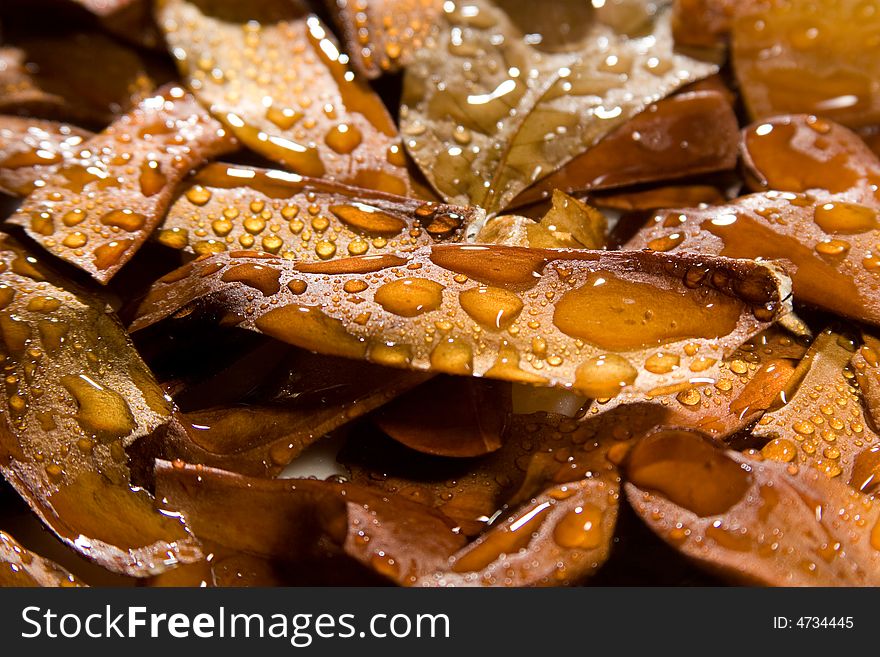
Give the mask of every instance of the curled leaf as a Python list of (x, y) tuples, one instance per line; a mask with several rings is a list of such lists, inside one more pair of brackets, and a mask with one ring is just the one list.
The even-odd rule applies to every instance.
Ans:
[(11, 536), (4, 532), (0, 531), (0, 587), (75, 587), (84, 586), (77, 578), (58, 565), (31, 552), (22, 546)]
[(852, 127), (856, 127), (880, 122), (880, 90), (875, 82), (880, 78), (880, 61), (873, 55), (878, 45), (877, 35), (880, 31), (880, 14), (875, 5), (857, 0), (824, 0), (808, 3), (769, 0), (762, 2), (737, 3), (736, 18), (733, 24), (733, 66), (748, 110), (753, 120), (782, 113), (807, 113), (818, 114)]
[(156, 512), (150, 494), (132, 484), (125, 449), (147, 438), (169, 422), (170, 406), (116, 319), (110, 315), (104, 303), (71, 287), (43, 268), (36, 259), (7, 239), (0, 250), (0, 327), (2, 355), (6, 369), (0, 429), (0, 471), (46, 525), (68, 546), (114, 572), (143, 576), (202, 556), (182, 522)]
[(53, 166), (8, 222), (24, 228), (27, 234), (57, 256), (83, 269), (99, 282), (107, 283), (134, 254), (161, 219), (172, 198), (175, 186), (191, 169), (213, 156), (230, 150), (234, 145), (221, 126), (203, 111), (192, 97), (178, 87), (166, 87), (156, 95), (145, 99), (133, 110), (87, 142), (77, 156)]
[[(78, 33), (64, 36), (38, 36), (18, 38), (0, 49), (0, 113), (26, 113), (31, 116), (63, 120), (97, 126), (104, 126), (121, 113), (129, 110), (153, 91), (155, 84), (148, 74), (141, 59), (136, 53), (99, 33)], [(97, 61), (101, 63), (101, 75), (96, 79), (94, 68)]]
[(852, 359), (852, 365), (863, 399), (866, 412), (875, 431), (880, 429), (880, 340), (874, 335), (865, 333), (863, 337), (863, 344)]
[(740, 583), (785, 586), (876, 586), (880, 580), (880, 508), (877, 503), (813, 469), (768, 462), (753, 462), (737, 453), (724, 451), (704, 441), (698, 434), (681, 431), (663, 431), (646, 438), (634, 447), (627, 462), (626, 495), (639, 516), (666, 542), (705, 567)]
[[(627, 248), (645, 248), (662, 252), (696, 252), (740, 258), (777, 258), (790, 260), (795, 266), (791, 279), (796, 300), (873, 324), (880, 322), (880, 297), (877, 292), (880, 256), (877, 252), (879, 193), (875, 188), (880, 180), (877, 158), (847, 129), (810, 117), (785, 117), (749, 127), (744, 133), (745, 159), (756, 180), (764, 180), (771, 191), (741, 197), (726, 205), (704, 208), (676, 209), (660, 212), (627, 244)], [(825, 147), (820, 152), (810, 146), (811, 139), (821, 139)], [(776, 191), (776, 186), (800, 191)]]
[(180, 508), (197, 536), (225, 547), (283, 563), (328, 554), (343, 555), (400, 584), (412, 584), (423, 574), (439, 567), (465, 540), (453, 530), (453, 524), (441, 514), (429, 508), (398, 497), (386, 497), (361, 486), (305, 479), (253, 479), (211, 468), (159, 461), (156, 467), (157, 495), (175, 508)]
[(0, 191), (15, 196), (26, 196), (34, 189), (36, 181), (48, 174), (51, 165), (73, 159), (77, 156), (84, 142), (92, 136), (90, 132), (69, 124), (12, 116), (1, 116), (0, 121)]
[(501, 445), (510, 412), (510, 385), (489, 380), (453, 378), (440, 376), (433, 379), (379, 409), (374, 421), (381, 430), (399, 442), (417, 451), (441, 456), (462, 457), (479, 456), (497, 450)]
[(483, 223), (484, 215), (479, 209), (420, 201), (319, 179), (311, 179), (280, 171), (211, 164), (188, 181), (181, 194), (172, 206), (158, 235), (158, 240), (168, 246), (201, 255), (244, 248), (257, 250), (301, 261), (324, 260), (355, 255), (408, 251), (443, 240), (457, 241)]
[(430, 39), (436, 33), (437, 25), (442, 15), (443, 0), (359, 0), (347, 1), (327, 0), (328, 5), (342, 34), (346, 49), (352, 58), (352, 65), (367, 78), (375, 78), (385, 73), (391, 73), (407, 66), (411, 61), (415, 51), (426, 46), (430, 47)]
[[(370, 360), (388, 366), (487, 377), (536, 385), (573, 388), (591, 397), (612, 397), (622, 392), (660, 394), (669, 387), (711, 376), (710, 368), (730, 350), (786, 312), (784, 279), (769, 265), (714, 258), (640, 253), (541, 250), (506, 247), (442, 245), (405, 255), (377, 255), (319, 263), (299, 263), (252, 252), (222, 253), (192, 263), (156, 282), (131, 328), (137, 331), (167, 319), (164, 329), (203, 321), (246, 328), (318, 353)], [(661, 346), (676, 357), (681, 367), (645, 369), (643, 363)]]
[(716, 72), (715, 66), (674, 53), (669, 24), (669, 12), (661, 8), (654, 17), (645, 3), (625, 17), (614, 15), (612, 7), (598, 11), (587, 3), (570, 1), (549, 4), (538, 16), (528, 3), (497, 4), (484, 0), (467, 4), (447, 3), (444, 7), (446, 24), (441, 30), (435, 47), (421, 50), (406, 72), (401, 117), (402, 131), (407, 149), (439, 193), (450, 202), (477, 204), (492, 212), (505, 208), (524, 188), (557, 170), (638, 112), (684, 84)]
[(651, 105), (611, 132), (594, 146), (571, 160), (560, 169), (526, 189), (510, 203), (514, 206), (538, 200), (556, 188), (570, 192), (606, 189), (651, 182), (668, 180), (706, 173), (734, 169), (737, 160), (738, 124), (731, 104), (720, 91), (699, 90), (676, 94)]
[(581, 581), (599, 568), (609, 556), (617, 515), (618, 487), (616, 482), (607, 482), (601, 479), (584, 479), (558, 486), (540, 494), (452, 556), (449, 568), (422, 578), (419, 583), (424, 586), (457, 586), (468, 585), (499, 586), (556, 585)]
[(850, 338), (827, 331), (818, 336), (793, 378), (800, 386), (787, 394), (786, 404), (777, 410), (765, 414), (753, 431), (753, 435), (767, 441), (760, 452), (767, 459), (813, 467), (830, 477), (852, 482), (860, 490), (863, 482), (852, 481), (858, 455), (876, 446), (880, 441), (864, 415), (859, 394), (849, 364), (857, 347)]
[(193, 93), (244, 145), (302, 175), (324, 177), (402, 195), (409, 190), (408, 177), (396, 127), (378, 96), (348, 68), (348, 60), (322, 22), (299, 1), (243, 4), (234, 0), (198, 2), (187, 0), (164, 0), (158, 3), (158, 18), (179, 67)]

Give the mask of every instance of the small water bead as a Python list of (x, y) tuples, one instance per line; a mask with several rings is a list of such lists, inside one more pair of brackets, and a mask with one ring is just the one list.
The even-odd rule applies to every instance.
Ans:
[(103, 225), (120, 228), (128, 232), (134, 232), (139, 230), (144, 227), (146, 220), (145, 216), (127, 209), (113, 210), (103, 215), (99, 220)]
[(850, 243), (842, 240), (833, 239), (823, 241), (816, 244), (815, 247), (816, 252), (824, 256), (835, 257), (845, 256), (849, 251), (851, 247)]
[(354, 125), (343, 123), (333, 127), (325, 137), (325, 143), (336, 152), (342, 154), (349, 154), (361, 144), (363, 138), (361, 133)]
[(592, 503), (585, 503), (567, 512), (554, 528), (553, 535), (555, 542), (562, 547), (572, 549), (582, 549), (587, 550), (596, 548), (603, 544), (604, 538), (604, 533), (602, 529), (602, 521), (603, 513), (601, 508)]
[(173, 228), (160, 230), (157, 237), (158, 242), (173, 249), (182, 250), (189, 244), (188, 231), (181, 228)]
[(315, 252), (321, 260), (327, 260), (331, 258), (336, 254), (337, 248), (333, 242), (323, 240), (316, 243), (315, 248)]
[(814, 221), (824, 232), (831, 234), (860, 234), (876, 229), (878, 225), (877, 218), (877, 211), (858, 204), (842, 202), (833, 202), (815, 206)]
[(397, 235), (407, 227), (406, 223), (402, 218), (391, 215), (376, 208), (359, 203), (350, 205), (334, 205), (329, 208), (330, 212), (347, 225), (356, 230), (381, 235)]
[(585, 396), (595, 398), (610, 398), (619, 394), (623, 388), (634, 383), (638, 375), (637, 371), (627, 359), (615, 354), (607, 354), (589, 359), (578, 367), (575, 374), (575, 387)]
[(62, 242), (63, 245), (70, 248), (82, 248), (88, 241), (88, 237), (84, 232), (76, 231), (65, 236)]
[(195, 185), (187, 190), (185, 194), (188, 201), (197, 206), (204, 206), (209, 202), (212, 196), (211, 191), (200, 185)]
[(775, 461), (782, 462), (791, 462), (796, 456), (798, 451), (796, 445), (787, 439), (781, 438), (775, 438), (769, 442), (762, 448), (761, 453), (765, 458)]
[(500, 288), (485, 286), (479, 286), (462, 291), (459, 295), (459, 303), (468, 315), (483, 327), (496, 330), (507, 329), (516, 320), (523, 308), (523, 301), (514, 293)]

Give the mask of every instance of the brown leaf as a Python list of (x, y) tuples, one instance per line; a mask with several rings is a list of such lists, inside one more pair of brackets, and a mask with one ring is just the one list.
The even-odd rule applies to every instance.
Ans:
[(581, 581), (599, 568), (607, 558), (610, 551), (617, 514), (619, 489), (617, 483), (596, 479), (585, 479), (558, 486), (535, 497), (531, 502), (510, 515), (450, 558), (450, 567), (421, 578), (419, 583), (424, 586), (512, 586), (557, 585)]
[[(165, 439), (169, 442), (163, 454), (165, 458), (175, 458), (255, 476), (275, 476), (307, 447), (331, 431), (377, 408), (424, 381), (428, 375), (384, 368), (380, 366), (331, 357), (314, 355), (300, 349), (289, 349), (287, 354), (279, 359), (280, 369), (287, 373), (282, 379), (263, 385), (248, 399), (233, 405), (211, 405), (191, 409), (179, 414), (179, 429)], [(187, 389), (189, 401), (195, 396), (204, 398), (221, 392), (216, 389), (223, 385), (216, 376), (200, 389)]]
[(763, 2), (750, 2), (737, 7), (733, 30), (732, 59), (738, 82), (750, 115), (755, 119), (786, 113), (805, 113), (818, 114), (852, 127), (856, 127), (880, 122), (880, 93), (875, 82), (880, 76), (880, 62), (874, 55), (878, 45), (877, 35), (880, 31), (880, 14), (874, 5), (856, 0), (821, 0), (810, 3), (793, 3), (782, 0), (768, 0)]
[[(136, 331), (166, 319), (165, 331), (186, 322), (233, 325), (264, 334), (311, 351), (368, 360), (381, 365), (487, 377), (542, 386), (573, 387), (589, 397), (612, 397), (622, 392), (658, 394), (666, 387), (711, 375), (710, 366), (738, 344), (787, 312), (779, 274), (764, 264), (689, 256), (669, 257), (659, 254), (445, 245), (419, 250), (406, 256), (368, 256), (323, 263), (299, 263), (252, 252), (223, 253), (190, 264), (158, 281), (144, 302), (132, 327)], [(661, 345), (683, 363), (680, 370), (646, 371), (641, 364)], [(623, 297), (635, 302), (621, 306)]]
[(414, 450), (439, 456), (466, 457), (481, 456), (500, 448), (510, 413), (510, 388), (507, 384), (486, 380), (439, 376), (418, 387), (381, 408), (373, 419), (376, 425), (389, 436)]
[(19, 544), (7, 533), (0, 531), (0, 577), (0, 587), (76, 587), (85, 586), (77, 578), (58, 565), (31, 552)]
[(180, 69), (193, 93), (248, 147), (300, 174), (333, 179), (369, 188), (405, 195), (409, 189), (408, 176), (396, 127), (378, 96), (347, 67), (348, 56), (340, 53), (336, 42), (317, 16), (308, 13), (306, 6), (297, 0), (281, 3), (241, 3), (234, 0), (195, 2), (188, 0), (162, 0), (157, 7), (159, 20)]
[(691, 91), (667, 97), (651, 105), (622, 124), (591, 148), (576, 156), (559, 170), (536, 183), (518, 195), (510, 204), (514, 207), (541, 199), (555, 189), (562, 189), (571, 193), (614, 188), (650, 182), (671, 180), (699, 174), (734, 169), (737, 160), (738, 124), (731, 104), (722, 93), (715, 91)]
[(121, 327), (100, 299), (77, 290), (43, 268), (36, 259), (7, 239), (0, 250), (1, 349), (6, 369), (0, 429), (0, 471), (46, 525), (68, 546), (112, 571), (141, 577), (164, 569), (177, 562), (195, 560), (202, 555), (181, 521), (156, 513), (150, 494), (132, 484), (125, 450), (136, 442), (145, 440), (169, 421), (170, 406)]
[[(812, 117), (784, 117), (754, 125), (744, 131), (745, 159), (754, 178), (765, 181), (772, 191), (740, 197), (729, 204), (715, 207), (666, 210), (658, 214), (627, 244), (627, 248), (672, 252), (696, 252), (740, 258), (776, 258), (790, 260), (796, 267), (791, 276), (796, 300), (873, 324), (880, 322), (880, 297), (877, 293), (880, 258), (877, 249), (879, 194), (874, 188), (880, 181), (880, 162), (849, 130)], [(809, 191), (803, 193), (776, 191), (776, 187)], [(821, 157), (813, 144), (819, 139), (823, 145)]]
[(479, 209), (427, 202), (349, 186), (325, 180), (304, 178), (283, 171), (245, 168), (217, 163), (207, 166), (188, 181), (182, 193), (171, 207), (158, 235), (159, 241), (168, 246), (201, 255), (242, 248), (253, 249), (301, 261), (326, 260), (345, 256), (407, 251), (439, 241), (459, 241), (471, 226), (480, 226), (485, 215)]
[[(39, 36), (16, 38), (0, 49), (0, 113), (25, 113), (32, 116), (70, 121), (100, 127), (112, 121), (117, 115), (128, 111), (152, 92), (155, 86), (138, 54), (99, 33), (78, 33), (64, 36)], [(100, 63), (100, 76), (96, 76), (95, 65)]]
[(736, 13), (744, 6), (756, 4), (758, 0), (675, 0), (673, 7), (672, 28), (676, 45), (703, 48), (718, 48), (726, 45)]
[(50, 121), (12, 116), (1, 116), (0, 121), (0, 191), (15, 196), (26, 196), (35, 188), (35, 182), (48, 174), (52, 165), (76, 158), (84, 141), (92, 137), (92, 133), (72, 125)]
[(160, 45), (161, 37), (152, 19), (152, 10), (150, 0), (61, 0), (75, 3), (97, 17), (106, 30), (117, 36), (142, 46), (154, 48)]
[(437, 26), (442, 14), (443, 0), (361, 0), (347, 1), (327, 0), (327, 4), (342, 34), (346, 52), (350, 54), (352, 66), (367, 78), (376, 78), (385, 73), (392, 73), (406, 67), (411, 61), (415, 51), (422, 47), (430, 47), (431, 39), (436, 34)]
[(858, 385), (863, 398), (866, 412), (875, 431), (880, 429), (880, 340), (874, 335), (865, 333), (862, 337), (864, 345), (853, 355), (852, 364)]
[(673, 185), (669, 186), (654, 187), (637, 191), (625, 191), (591, 195), (589, 199), (595, 206), (625, 211), (655, 210), (660, 208), (681, 207), (693, 207), (701, 204), (712, 205), (724, 204), (725, 198), (716, 186), (706, 185)]
[(880, 508), (877, 503), (813, 469), (777, 463), (752, 461), (737, 453), (722, 450), (706, 442), (698, 434), (682, 431), (661, 431), (643, 440), (632, 449), (626, 466), (626, 494), (635, 511), (665, 541), (705, 567), (734, 581), (754, 585), (799, 586), (876, 586), (880, 580)]
[(779, 409), (765, 414), (753, 431), (753, 435), (768, 441), (761, 451), (763, 458), (815, 468), (830, 477), (852, 482), (859, 489), (862, 483), (852, 481), (855, 463), (860, 453), (879, 445), (880, 441), (864, 415), (859, 394), (849, 364), (857, 347), (851, 339), (827, 330), (819, 335), (793, 377), (800, 387), (786, 393), (787, 403)]
[(196, 535), (230, 549), (274, 560), (292, 562), (323, 553), (341, 553), (399, 584), (412, 584), (422, 575), (435, 569), (463, 544), (464, 539), (454, 531), (449, 519), (427, 507), (396, 497), (386, 497), (361, 486), (305, 479), (253, 479), (211, 468), (159, 461), (156, 468), (157, 495), (182, 511)]
[[(479, 204), (491, 213), (503, 209), (530, 184), (552, 173), (644, 108), (686, 83), (716, 72), (715, 66), (673, 53), (668, 11), (662, 8), (653, 16), (645, 6), (620, 16), (611, 5), (600, 11), (586, 3), (573, 1), (550, 3), (535, 13), (533, 3), (503, 3), (503, 8), (487, 0), (461, 5), (451, 4), (434, 48), (422, 49), (406, 73), (401, 114), (401, 127), (407, 149), (439, 193), (450, 202)], [(650, 41), (640, 38), (649, 33)]]
[(178, 87), (167, 87), (155, 96), (145, 99), (133, 110), (87, 142), (77, 156), (54, 166), (47, 173), (42, 184), (30, 194), (9, 222), (24, 228), (27, 234), (54, 254), (88, 272), (98, 282), (106, 284), (133, 255), (161, 220), (170, 202), (175, 186), (191, 169), (211, 157), (232, 150), (234, 143), (220, 125), (204, 112), (192, 97)]

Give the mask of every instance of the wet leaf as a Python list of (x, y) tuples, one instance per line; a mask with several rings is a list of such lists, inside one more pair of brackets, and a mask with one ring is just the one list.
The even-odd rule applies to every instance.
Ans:
[(880, 90), (875, 83), (880, 76), (880, 63), (874, 54), (880, 44), (880, 13), (874, 3), (857, 0), (821, 0), (809, 3), (794, 3), (783, 0), (768, 0), (737, 7), (733, 30), (732, 62), (749, 114), (755, 119), (786, 113), (805, 113), (818, 114), (852, 127), (880, 122)]
[(244, 145), (300, 174), (331, 179), (403, 195), (409, 190), (408, 175), (396, 127), (378, 96), (348, 68), (348, 56), (339, 52), (336, 42), (317, 16), (309, 14), (304, 4), (294, 0), (283, 3), (260, 2), (243, 4), (234, 0), (195, 2), (187, 0), (164, 0), (158, 4), (158, 18), (181, 72), (194, 94)]
[(627, 462), (626, 494), (635, 511), (665, 541), (706, 568), (739, 583), (784, 586), (877, 586), (880, 562), (880, 508), (877, 503), (813, 469), (777, 463), (752, 461), (737, 453), (722, 450), (704, 441), (698, 434), (681, 431), (663, 431), (646, 438), (634, 447)]
[(300, 558), (327, 553), (343, 554), (397, 583), (412, 584), (421, 575), (438, 567), (464, 542), (449, 519), (427, 507), (399, 498), (385, 497), (362, 486), (306, 479), (253, 479), (211, 468), (159, 461), (156, 468), (157, 495), (182, 511), (197, 536), (235, 550), (270, 559), (293, 562)]
[(78, 290), (44, 269), (37, 260), (7, 239), (0, 254), (0, 275), (2, 354), (5, 361), (3, 419), (0, 429), (0, 471), (46, 525), (68, 546), (112, 571), (137, 576), (158, 572), (178, 562), (200, 558), (200, 553), (183, 523), (155, 512), (151, 495), (131, 483), (126, 448), (147, 439), (169, 421), (170, 406), (123, 330), (101, 300)]
[(466, 585), (501, 586), (556, 585), (581, 581), (599, 568), (607, 558), (610, 550), (617, 515), (618, 485), (599, 479), (585, 479), (558, 486), (537, 496), (531, 502), (507, 517), (452, 556), (450, 568), (422, 578), (419, 583), (424, 586), (459, 586)]
[[(880, 322), (879, 288), (880, 256), (877, 252), (879, 199), (875, 189), (880, 179), (880, 162), (850, 131), (819, 119), (800, 117), (783, 117), (751, 126), (744, 134), (745, 160), (754, 178), (772, 190), (741, 197), (725, 205), (706, 208), (674, 209), (660, 212), (627, 244), (627, 248), (672, 252), (696, 252), (740, 258), (776, 258), (790, 260), (795, 266), (791, 277), (796, 300), (873, 324)], [(824, 148), (818, 149), (813, 145), (818, 139)]]
[(500, 215), (492, 218), (477, 232), (475, 243), (540, 248), (578, 248), (601, 249), (607, 244), (607, 219), (601, 212), (582, 201), (572, 197), (559, 190), (554, 190), (552, 198), (552, 206), (539, 221), (516, 215)]
[(0, 119), (0, 191), (15, 196), (26, 196), (34, 189), (36, 181), (41, 179), (48, 174), (52, 165), (74, 159), (78, 156), (84, 141), (93, 136), (90, 132), (72, 125), (43, 120), (3, 115)]
[(868, 423), (863, 411), (853, 371), (848, 367), (857, 345), (851, 339), (829, 331), (819, 334), (793, 378), (800, 386), (786, 394), (787, 402), (783, 407), (765, 414), (753, 431), (753, 435), (767, 441), (760, 452), (766, 459), (815, 468), (830, 477), (852, 482), (858, 490), (863, 482), (853, 482), (855, 463), (861, 453), (880, 444), (880, 440)]
[(0, 531), (0, 587), (74, 587), (85, 586), (78, 579), (58, 565), (31, 552), (16, 542), (14, 538), (5, 532)]
[(600, 207), (609, 208), (624, 211), (656, 210), (660, 208), (679, 207), (693, 207), (701, 204), (714, 205), (723, 204), (726, 199), (716, 186), (708, 185), (677, 185), (648, 188), (644, 190), (615, 192), (606, 194), (590, 195), (590, 201)]
[[(116, 116), (129, 110), (154, 90), (154, 83), (137, 53), (98, 33), (78, 33), (64, 36), (37, 36), (16, 38), (0, 49), (0, 113), (25, 113), (31, 116), (63, 120), (101, 127), (113, 120)], [(95, 62), (101, 62), (101, 75), (95, 76)]]
[(424, 453), (453, 457), (472, 457), (489, 453), (500, 448), (510, 413), (510, 385), (493, 381), (441, 376), (437, 377), (384, 406), (377, 413), (373, 421), (382, 431), (408, 447)]
[[(669, 387), (711, 375), (711, 367), (730, 350), (786, 312), (781, 274), (764, 264), (689, 256), (668, 257), (662, 254), (540, 250), (503, 247), (445, 245), (401, 255), (364, 256), (325, 263), (299, 263), (252, 252), (223, 253), (190, 264), (155, 283), (132, 327), (135, 331), (168, 319), (158, 330), (174, 330), (174, 325), (223, 323), (258, 332), (314, 352), (368, 360), (381, 365), (487, 377), (542, 386), (572, 387), (590, 397), (612, 397), (622, 392), (661, 394)], [(660, 347), (678, 357), (681, 367), (651, 372), (642, 363)], [(621, 305), (624, 297), (634, 302)]]
[(538, 200), (556, 188), (570, 192), (598, 190), (679, 178), (706, 173), (734, 169), (737, 160), (738, 124), (731, 104), (722, 93), (712, 90), (700, 90), (676, 94), (651, 105), (618, 127), (591, 148), (577, 155), (560, 169), (526, 189), (510, 203), (514, 206)]
[(104, 131), (87, 142), (77, 156), (55, 166), (49, 170), (41, 185), (30, 194), (9, 222), (24, 228), (27, 234), (54, 254), (86, 271), (99, 283), (107, 283), (134, 254), (162, 218), (171, 200), (175, 186), (191, 169), (211, 157), (231, 150), (235, 145), (220, 125), (204, 112), (192, 97), (179, 88), (172, 86), (141, 102), (136, 109), (116, 121)]
[(187, 182), (158, 233), (158, 240), (168, 246), (201, 255), (244, 248), (257, 250), (301, 261), (316, 261), (359, 255), (407, 251), (439, 241), (458, 241), (484, 222), (484, 213), (478, 209), (421, 201), (274, 170), (254, 169), (215, 164), (204, 168)]
[[(424, 381), (427, 375), (388, 369), (375, 365), (313, 354), (297, 349), (289, 349), (287, 354), (278, 358), (279, 368), (285, 375), (262, 382), (248, 398), (223, 406), (221, 402), (190, 408), (179, 414), (179, 426), (168, 436), (164, 456), (256, 476), (275, 476), (307, 447), (331, 431), (377, 408)], [(222, 378), (215, 376), (202, 386), (190, 387), (178, 398), (192, 403), (194, 399), (217, 398), (221, 395)]]
[(400, 125), (408, 151), (440, 194), (450, 202), (477, 204), (492, 212), (502, 209), (525, 188), (558, 169), (641, 110), (686, 83), (716, 72), (715, 66), (673, 53), (668, 11), (660, 10), (654, 21), (645, 3), (625, 18), (593, 9), (588, 3), (571, 1), (549, 4), (538, 18), (529, 3), (513, 3), (502, 8), (488, 1), (459, 5), (449, 2), (445, 26), (434, 48), (422, 50), (406, 72)]
[(352, 64), (358, 72), (369, 78), (375, 78), (385, 73), (395, 72), (408, 65), (419, 48), (430, 47), (432, 37), (436, 35), (437, 25), (442, 15), (443, 0), (359, 0), (347, 1), (327, 0), (327, 4), (341, 32), (345, 46), (345, 50), (352, 58)]
[(852, 359), (852, 365), (864, 403), (866, 412), (875, 431), (880, 429), (880, 341), (875, 335), (866, 333), (862, 335), (863, 343)]

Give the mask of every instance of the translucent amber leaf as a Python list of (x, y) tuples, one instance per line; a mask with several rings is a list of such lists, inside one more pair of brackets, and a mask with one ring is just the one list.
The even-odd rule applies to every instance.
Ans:
[(857, 353), (853, 355), (852, 364), (868, 415), (871, 419), (871, 425), (876, 430), (880, 429), (880, 340), (873, 334), (863, 334), (863, 343)]
[(737, 258), (777, 258), (790, 260), (796, 267), (791, 276), (796, 300), (877, 325), (880, 319), (877, 290), (880, 256), (877, 251), (880, 169), (880, 162), (851, 132), (840, 126), (809, 117), (783, 117), (751, 126), (743, 133), (744, 157), (754, 183), (772, 191), (740, 197), (726, 205), (705, 208), (677, 209), (660, 212), (627, 244), (627, 248), (648, 248), (655, 251), (719, 254)]
[(800, 384), (795, 391), (786, 392), (787, 402), (782, 408), (765, 414), (753, 431), (754, 435), (767, 441), (761, 452), (766, 459), (814, 467), (830, 477), (839, 477), (843, 481), (851, 481), (856, 461), (860, 453), (876, 446), (880, 441), (864, 415), (854, 375), (848, 366), (857, 347), (853, 340), (827, 330), (818, 336), (794, 377)]
[(880, 12), (875, 3), (861, 0), (821, 0), (809, 3), (768, 0), (764, 2), (750, 2), (744, 7), (737, 7), (733, 30), (733, 65), (747, 108), (754, 119), (785, 113), (808, 113), (819, 114), (852, 127), (864, 126), (880, 121), (880, 90), (877, 85), (880, 74), (880, 63), (875, 55), (880, 43)]
[(156, 512), (151, 495), (131, 483), (126, 448), (153, 435), (168, 422), (171, 408), (122, 328), (99, 299), (88, 296), (50, 274), (32, 257), (7, 240), (0, 251), (0, 330), (5, 371), (2, 424), (0, 428), (0, 471), (43, 521), (68, 546), (112, 571), (141, 577), (202, 556), (183, 523)]
[(420, 201), (318, 179), (303, 178), (287, 172), (213, 164), (206, 167), (189, 180), (170, 209), (157, 239), (166, 245), (201, 255), (244, 248), (260, 251), (302, 261), (319, 261), (358, 255), (408, 251), (440, 241), (459, 241), (470, 231), (482, 224), (485, 214), (479, 209)]
[[(422, 249), (406, 256), (378, 255), (320, 263), (299, 263), (251, 252), (219, 254), (195, 262), (157, 282), (142, 306), (132, 328), (137, 331), (167, 318), (166, 329), (202, 320), (254, 330), (308, 350), (412, 369), (481, 376), (544, 386), (573, 387), (588, 396), (612, 397), (620, 393), (650, 392), (712, 375), (710, 368), (695, 374), (688, 367), (694, 358), (719, 358), (786, 312), (779, 276), (765, 264), (700, 257), (594, 251), (562, 251), (501, 247), (448, 245)], [(644, 370), (644, 361), (660, 345), (681, 357), (682, 369), (659, 374)]]
[(24, 228), (27, 234), (57, 256), (83, 269), (99, 282), (107, 283), (134, 254), (161, 220), (172, 199), (175, 186), (189, 171), (209, 158), (234, 148), (234, 143), (219, 124), (203, 111), (191, 96), (178, 87), (167, 87), (155, 96), (145, 99), (134, 109), (87, 142), (77, 155), (48, 169), (40, 184), (25, 200), (9, 222)]
[(705, 442), (698, 434), (682, 432), (660, 432), (634, 446), (628, 462), (626, 492), (631, 505), (655, 533), (686, 556), (736, 582), (755, 585), (798, 586), (877, 586), (880, 561), (880, 508), (877, 503), (812, 468), (750, 460), (737, 453), (724, 451)]
[(297, 560), (324, 553), (341, 554), (400, 584), (412, 584), (423, 574), (435, 569), (463, 544), (464, 538), (454, 532), (452, 521), (432, 509), (398, 497), (387, 497), (358, 485), (303, 479), (253, 479), (210, 468), (158, 461), (156, 471), (157, 495), (174, 507), (179, 507), (197, 536), (236, 551), (245, 552), (277, 562), (296, 564)]
[(716, 187), (709, 185), (674, 185), (657, 187), (636, 191), (625, 191), (594, 195), (590, 195), (590, 201), (599, 207), (609, 208), (624, 211), (656, 210), (660, 208), (697, 206), (701, 204), (714, 205), (722, 204), (726, 200), (724, 196)]
[(442, 15), (443, 0), (338, 0), (326, 0), (341, 31), (347, 52), (352, 56), (352, 65), (366, 77), (373, 78), (405, 68), (411, 61), (415, 51), (423, 47), (430, 47), (432, 36), (436, 34), (438, 23)]
[(516, 206), (538, 200), (556, 188), (570, 192), (606, 189), (651, 182), (670, 180), (704, 173), (734, 169), (737, 161), (738, 124), (731, 104), (721, 92), (700, 90), (677, 94), (651, 105), (614, 130), (591, 148), (576, 156), (560, 169), (522, 192), (510, 205)]
[[(14, 39), (0, 50), (0, 113), (25, 113), (34, 116), (72, 121), (100, 127), (110, 122), (119, 114), (127, 111), (153, 91), (155, 84), (148, 74), (142, 61), (136, 52), (99, 33), (79, 33), (65, 36), (39, 36)], [(95, 76), (95, 62), (101, 63), (101, 76)]]
[(93, 136), (89, 131), (68, 124), (36, 119), (11, 116), (1, 116), (0, 121), (0, 191), (16, 196), (27, 196), (34, 188), (35, 182), (48, 174), (52, 165), (76, 158), (82, 147), (83, 142)]
[(234, 0), (195, 2), (184, 0), (163, 0), (158, 7), (158, 18), (180, 69), (193, 93), (248, 147), (300, 174), (332, 179), (399, 194), (409, 191), (408, 175), (396, 127), (378, 96), (348, 68), (348, 59), (316, 15), (310, 14), (301, 2), (243, 4)]
[(715, 66), (673, 53), (668, 11), (661, 9), (654, 18), (645, 5), (623, 17), (593, 9), (588, 3), (573, 1), (549, 4), (538, 16), (530, 3), (509, 3), (502, 8), (488, 1), (444, 4), (445, 22), (434, 48), (423, 49), (406, 72), (401, 119), (406, 148), (440, 194), (450, 202), (477, 204), (492, 212), (502, 209), (525, 188), (555, 171), (641, 110), (686, 83), (716, 72)]
[(0, 531), (0, 587), (77, 587), (85, 585), (60, 566), (31, 552), (22, 546), (11, 536), (4, 532)]

